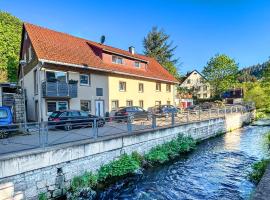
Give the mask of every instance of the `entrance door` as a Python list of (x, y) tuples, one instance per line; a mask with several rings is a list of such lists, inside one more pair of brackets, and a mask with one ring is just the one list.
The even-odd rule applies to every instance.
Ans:
[(102, 100), (96, 100), (95, 103), (95, 115), (98, 116), (104, 117), (104, 101)]

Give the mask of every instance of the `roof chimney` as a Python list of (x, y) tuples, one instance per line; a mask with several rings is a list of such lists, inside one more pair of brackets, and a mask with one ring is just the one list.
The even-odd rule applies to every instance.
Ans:
[(135, 53), (135, 48), (132, 46), (129, 47), (129, 51), (133, 56)]

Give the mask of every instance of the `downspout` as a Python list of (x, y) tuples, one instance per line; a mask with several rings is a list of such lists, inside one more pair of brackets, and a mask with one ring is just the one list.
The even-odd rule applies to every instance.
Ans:
[(39, 98), (38, 102), (39, 100), (39, 123), (43, 121), (43, 110), (41, 104), (42, 106), (41, 102), (42, 104), (42, 91), (41, 76), (40, 78), (41, 74), (41, 71), (43, 67), (44, 63), (45, 62), (41, 61), (38, 67), (40, 69), (36, 70), (38, 71), (38, 80)]

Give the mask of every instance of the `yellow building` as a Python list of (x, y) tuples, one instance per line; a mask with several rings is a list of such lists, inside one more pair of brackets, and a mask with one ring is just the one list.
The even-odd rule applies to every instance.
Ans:
[(20, 59), (25, 61), (24, 65), (20, 67), (19, 73), (20, 83), (26, 90), (27, 114), (29, 120), (46, 120), (53, 111), (66, 109), (83, 110), (99, 116), (104, 116), (106, 112), (110, 113), (120, 107), (127, 106), (140, 106), (147, 110), (150, 107), (160, 104), (174, 104), (175, 86), (178, 82), (175, 78), (154, 59), (136, 53), (134, 47), (131, 47), (126, 51), (84, 39), (51, 30), (30, 24), (24, 24), (23, 29), (23, 35), (20, 55)]

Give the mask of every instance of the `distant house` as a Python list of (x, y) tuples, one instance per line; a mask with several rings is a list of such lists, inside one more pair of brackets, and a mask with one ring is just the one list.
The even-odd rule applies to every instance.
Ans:
[(234, 89), (230, 89), (221, 94), (221, 98), (228, 104), (236, 104), (241, 103), (243, 102), (244, 94), (243, 89), (241, 88), (232, 88)]
[(42, 120), (46, 121), (51, 113), (58, 110), (74, 109), (79, 110), (83, 110), (98, 116), (103, 116), (114, 111), (123, 106), (137, 106), (147, 109), (152, 106), (163, 104), (173, 104), (175, 95), (175, 85), (179, 83), (173, 76), (154, 59), (143, 55), (137, 54), (134, 47), (130, 47), (127, 51), (73, 36), (26, 23), (23, 26), (22, 41), (20, 55), (20, 59), (26, 61), (25, 65), (19, 68), (19, 76), (20, 84), (24, 83), (26, 91), (27, 107), (27, 111), (28, 119), (36, 121)]
[(187, 90), (199, 99), (207, 99), (211, 98), (211, 87), (206, 78), (200, 73), (196, 70), (193, 70), (193, 71), (189, 73), (184, 77), (179, 85), (179, 87), (180, 87)]

